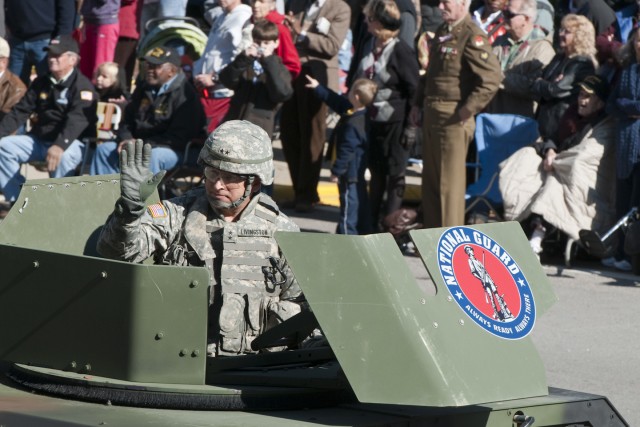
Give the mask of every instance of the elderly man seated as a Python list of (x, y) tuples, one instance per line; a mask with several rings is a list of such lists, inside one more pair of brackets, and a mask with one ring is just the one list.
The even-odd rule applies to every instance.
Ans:
[(609, 90), (608, 83), (597, 75), (591, 75), (579, 84), (580, 90), (577, 105), (573, 105), (563, 116), (556, 141), (549, 140), (537, 142), (535, 147), (524, 147), (502, 163), (499, 182), (504, 201), (505, 219), (521, 221), (530, 218), (533, 230), (530, 241), (533, 251), (539, 255), (542, 251), (541, 243), (550, 224), (577, 241), (579, 229), (605, 230), (614, 219), (615, 153), (615, 129), (613, 120), (606, 116), (604, 109)]
[(140, 138), (153, 147), (150, 168), (155, 173), (160, 171), (173, 169), (182, 162), (185, 148), (190, 140), (204, 133), (204, 114), (196, 91), (188, 81), (181, 68), (181, 59), (177, 51), (170, 47), (155, 47), (142, 58), (145, 65), (144, 80), (137, 85), (130, 102), (125, 108), (123, 120), (118, 131), (118, 141), (104, 142), (97, 147), (91, 166), (91, 175), (113, 174), (119, 171), (118, 154), (126, 144)]

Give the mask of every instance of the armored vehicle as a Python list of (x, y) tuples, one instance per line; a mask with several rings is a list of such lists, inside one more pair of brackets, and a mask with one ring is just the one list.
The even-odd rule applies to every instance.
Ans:
[[(6, 219), (0, 225), (0, 371), (0, 425), (13, 426), (105, 425), (110, 426), (170, 425), (209, 426), (389, 425), (460, 426), (623, 426), (628, 425), (605, 397), (548, 387), (542, 362), (529, 336), (537, 320), (557, 300), (517, 222), (413, 231), (410, 235), (431, 277), (432, 281), (416, 281), (391, 235), (345, 236), (308, 233), (280, 233), (275, 236), (304, 292), (310, 309), (261, 334), (253, 343), (259, 354), (234, 357), (207, 357), (208, 270), (202, 268), (128, 263), (103, 259), (96, 252), (94, 243), (119, 194), (118, 175), (29, 181)], [(326, 340), (315, 340), (316, 346), (298, 344), (314, 330), (321, 330)], [(275, 347), (289, 346), (290, 350), (270, 352)]]

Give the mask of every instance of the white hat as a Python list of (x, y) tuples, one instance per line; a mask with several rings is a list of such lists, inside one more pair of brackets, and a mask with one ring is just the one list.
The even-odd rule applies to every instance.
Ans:
[(10, 50), (8, 42), (4, 39), (5, 38), (0, 37), (0, 58), (4, 57), (9, 58), (10, 54)]

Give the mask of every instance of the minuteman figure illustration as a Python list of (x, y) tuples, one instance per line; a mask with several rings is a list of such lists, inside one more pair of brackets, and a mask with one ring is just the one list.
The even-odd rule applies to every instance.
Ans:
[(464, 249), (469, 258), (468, 261), (471, 273), (481, 282), (485, 292), (485, 300), (488, 304), (490, 302), (494, 313), (493, 318), (504, 322), (505, 321), (514, 317), (508, 308), (506, 303), (503, 298), (499, 293), (496, 284), (487, 272), (485, 268), (484, 251), (482, 263), (475, 257), (474, 250), (471, 246), (465, 244)]

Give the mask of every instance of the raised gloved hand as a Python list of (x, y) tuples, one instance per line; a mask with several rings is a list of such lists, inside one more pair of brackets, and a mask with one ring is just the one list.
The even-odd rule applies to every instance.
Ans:
[(118, 202), (117, 207), (119, 213), (138, 217), (142, 215), (146, 206), (146, 199), (151, 196), (166, 173), (167, 172), (163, 170), (153, 175), (149, 168), (151, 156), (152, 148), (150, 144), (144, 144), (142, 140), (138, 139), (133, 143), (126, 143), (120, 153), (120, 161), (121, 177), (120, 181), (121, 191), (121, 197)]

